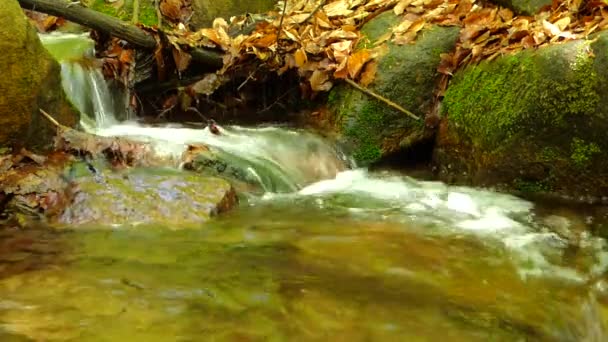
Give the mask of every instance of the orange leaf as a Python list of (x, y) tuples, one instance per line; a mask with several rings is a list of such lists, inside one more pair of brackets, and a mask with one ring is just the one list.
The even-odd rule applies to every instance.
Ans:
[(119, 60), (122, 63), (128, 64), (133, 62), (133, 52), (132, 50), (124, 49), (121, 52)]
[(371, 54), (369, 50), (364, 49), (359, 51), (358, 51), (352, 55), (348, 58), (347, 66), (349, 75), (352, 79), (356, 79), (356, 78), (363, 67), (371, 58)]
[(263, 35), (263, 36), (253, 42), (253, 46), (260, 48), (267, 48), (271, 46), (272, 44), (276, 43), (277, 37), (278, 36), (274, 33), (270, 33), (270, 34)]
[(294, 53), (295, 63), (298, 68), (302, 68), (307, 62), (308, 60), (307, 55), (304, 49), (302, 48), (300, 48)]
[(378, 65), (376, 61), (374, 60), (373, 60), (366, 64), (366, 65), (363, 72), (362, 72), (360, 80), (360, 84), (364, 87), (368, 87), (374, 80), (376, 75)]

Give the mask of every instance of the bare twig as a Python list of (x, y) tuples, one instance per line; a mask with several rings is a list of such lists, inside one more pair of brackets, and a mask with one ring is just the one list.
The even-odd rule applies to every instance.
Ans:
[(373, 97), (378, 100), (383, 102), (393, 108), (399, 111), (404, 113), (412, 118), (416, 120), (420, 120), (420, 118), (411, 112), (390, 100), (382, 96), (377, 94), (372, 91), (361, 86), (355, 82), (349, 79), (345, 79), (346, 82), (358, 90), (368, 95)]
[(133, 2), (132, 21), (133, 24), (137, 24), (139, 20), (140, 4), (140, 0), (134, 0)]
[(64, 126), (62, 125), (56, 121), (53, 117), (42, 109), (39, 109), (39, 110), (44, 117), (51, 123), (58, 128), (60, 128)]
[(287, 4), (288, 0), (284, 0), (284, 4), (279, 24), (276, 42), (278, 46), (279, 39), (281, 35), (282, 31), (282, 27), (286, 11)]
[(304, 23), (308, 22), (316, 13), (321, 7), (323, 7), (327, 0), (321, 0), (319, 4), (309, 15), (303, 22)]

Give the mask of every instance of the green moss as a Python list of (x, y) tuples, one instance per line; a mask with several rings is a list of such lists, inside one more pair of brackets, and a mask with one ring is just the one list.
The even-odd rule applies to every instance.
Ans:
[[(117, 9), (110, 3), (108, 3), (104, 0), (95, 0), (88, 6), (92, 9), (97, 11), (120, 19), (124, 21), (132, 21), (132, 1), (125, 2), (125, 5)], [(158, 21), (156, 11), (152, 0), (140, 0), (140, 5), (138, 21), (143, 24), (149, 26), (157, 25)]]
[(518, 191), (525, 193), (535, 193), (548, 192), (553, 190), (547, 181), (529, 181), (520, 179), (516, 179), (513, 184), (513, 188)]
[[(520, 137), (526, 134), (535, 134), (549, 126), (566, 126), (570, 118), (594, 113), (599, 101), (599, 94), (595, 91), (598, 80), (593, 67), (593, 60), (586, 52), (589, 45), (585, 42), (574, 43), (564, 54), (564, 49), (552, 47), (542, 49), (537, 52), (522, 52), (515, 55), (471, 67), (458, 74), (447, 91), (444, 102), (444, 113), (450, 116), (450, 122), (467, 135), (475, 145), (493, 148), (500, 146), (513, 137)], [(566, 74), (562, 70), (571, 70)]]
[(588, 143), (583, 140), (578, 138), (573, 138), (571, 146), (571, 155), (570, 157), (574, 165), (579, 168), (584, 168), (590, 164), (594, 155), (600, 153), (601, 151), (600, 147), (594, 143)]
[(548, 147), (543, 148), (539, 153), (538, 152), (537, 159), (541, 161), (548, 162), (554, 161), (560, 157), (560, 153), (556, 148), (548, 146)]
[(353, 156), (357, 162), (365, 165), (376, 161), (382, 156), (381, 137), (374, 134), (382, 129), (382, 125), (385, 123), (385, 118), (384, 111), (386, 111), (378, 101), (374, 100), (365, 103), (361, 108), (358, 116), (356, 122), (352, 123), (347, 123), (343, 133), (355, 142), (357, 146)]

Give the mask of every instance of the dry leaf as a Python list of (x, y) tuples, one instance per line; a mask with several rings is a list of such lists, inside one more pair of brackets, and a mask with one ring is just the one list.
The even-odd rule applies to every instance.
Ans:
[(412, 0), (402, 0), (393, 8), (395, 15), (401, 15), (410, 4), (411, 2), (412, 4)]
[(175, 64), (178, 71), (181, 72), (185, 71), (188, 67), (192, 58), (191, 55), (183, 51), (173, 47), (172, 51)]
[(211, 73), (204, 76), (204, 78), (197, 82), (192, 86), (192, 90), (199, 94), (210, 95), (220, 86), (224, 83), (218, 75), (214, 73)]
[(348, 59), (347, 66), (349, 75), (351, 79), (356, 79), (356, 78), (363, 67), (371, 58), (371, 54), (369, 50), (363, 49), (351, 55)]
[(329, 82), (329, 78), (328, 74), (324, 71), (320, 70), (315, 70), (310, 78), (310, 82), (312, 90), (317, 92), (322, 91), (329, 91), (332, 87), (333, 85), (330, 80)]
[(302, 68), (308, 61), (307, 55), (305, 50), (302, 48), (300, 48), (294, 53), (295, 63), (298, 68)]
[(359, 83), (364, 87), (368, 87), (374, 81), (377, 71), (378, 63), (374, 60), (371, 61), (365, 65), (364, 70), (361, 75), (360, 81)]

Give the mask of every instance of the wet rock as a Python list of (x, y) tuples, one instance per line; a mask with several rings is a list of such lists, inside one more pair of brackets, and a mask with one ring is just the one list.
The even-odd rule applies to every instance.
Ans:
[(75, 126), (79, 120), (79, 115), (66, 98), (61, 86), (60, 73), (60, 66), (43, 47), (34, 28), (28, 21), (16, 0), (7, 0), (0, 8), (0, 49), (2, 53), (0, 57), (0, 94), (0, 146), (17, 145), (25, 145), (35, 150), (44, 149), (50, 145), (55, 130), (37, 111), (41, 108), (52, 114), (61, 123), (67, 126)]
[(492, 2), (505, 7), (512, 9), (516, 14), (533, 15), (539, 12), (543, 7), (552, 5), (552, 0), (492, 0)]
[(77, 184), (73, 202), (59, 218), (59, 222), (72, 225), (88, 224), (109, 225), (142, 224), (156, 224), (171, 227), (195, 226), (215, 215), (228, 210), (236, 205), (237, 199), (232, 186), (225, 180), (196, 174), (165, 170), (135, 169), (125, 173), (102, 172), (77, 178), (73, 181)]
[(530, 193), (550, 193), (581, 201), (600, 201), (608, 191), (608, 141), (605, 136), (608, 125), (608, 99), (604, 95), (608, 89), (608, 33), (601, 33), (592, 40), (578, 41), (547, 47), (534, 51), (525, 51), (467, 68), (458, 72), (446, 92), (443, 104), (443, 113), (447, 118), (440, 125), (434, 159), (443, 180), (483, 186), (494, 186)]
[(272, 10), (276, 2), (275, 0), (228, 0), (224, 1), (206, 0), (193, 0), (192, 3), (193, 15), (190, 22), (195, 28), (210, 27), (214, 19), (218, 17), (222, 17), (228, 21), (231, 16), (244, 15), (248, 13), (263, 13)]
[[(439, 75), (436, 70), (440, 60), (440, 54), (450, 51), (454, 47), (460, 31), (455, 27), (441, 27), (435, 26), (420, 33), (414, 44), (397, 45), (388, 42), (388, 52), (378, 59), (377, 73), (373, 82), (368, 88), (408, 109), (422, 119), (417, 121), (377, 100), (345, 84), (334, 88), (329, 95), (328, 103), (333, 114), (331, 119), (340, 135), (345, 146), (350, 150), (359, 164), (372, 163), (391, 153), (406, 149), (432, 136), (433, 132), (425, 127), (424, 117), (430, 111), (434, 97), (433, 93)], [(373, 19), (362, 28), (362, 32), (365, 36), (362, 40), (361, 46), (370, 47), (401, 20), (391, 10)]]
[(206, 175), (220, 177), (228, 181), (235, 186), (238, 190), (249, 193), (262, 193), (265, 191), (279, 192), (288, 191), (294, 191), (298, 189), (290, 182), (287, 174), (282, 173), (280, 169), (270, 167), (261, 161), (257, 162), (245, 159), (236, 155), (216, 149), (212, 149), (207, 147), (194, 149), (189, 149), (190, 156), (186, 158), (182, 168)]

